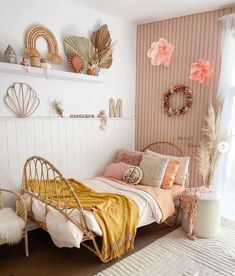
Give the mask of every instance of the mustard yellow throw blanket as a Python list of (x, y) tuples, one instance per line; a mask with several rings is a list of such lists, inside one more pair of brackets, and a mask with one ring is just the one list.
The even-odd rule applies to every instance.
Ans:
[[(127, 197), (120, 195), (109, 193), (99, 193), (94, 191), (83, 184), (73, 179), (68, 179), (68, 181), (78, 197), (84, 210), (92, 211), (102, 231), (103, 236), (102, 243), (102, 249), (101, 253), (104, 260), (108, 260), (119, 257), (128, 252), (134, 249), (134, 238), (135, 238), (138, 221), (138, 207), (135, 202)], [(42, 198), (47, 198), (47, 202), (57, 200), (57, 196), (52, 193), (54, 181), (43, 181), (44, 183), (40, 185), (40, 194)], [(63, 200), (69, 201), (69, 208), (73, 208), (77, 207), (76, 201), (72, 198), (69, 198), (71, 193), (63, 189), (63, 198), (59, 199), (59, 207), (63, 207)], [(30, 181), (29, 185), (37, 194), (39, 191), (39, 185), (37, 185), (37, 181)], [(62, 188), (62, 183), (59, 179), (56, 183), (57, 191)]]

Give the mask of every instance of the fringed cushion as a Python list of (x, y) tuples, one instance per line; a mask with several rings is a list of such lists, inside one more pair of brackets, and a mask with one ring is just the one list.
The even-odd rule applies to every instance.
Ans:
[(24, 227), (25, 227), (25, 223), (23, 219), (17, 216), (17, 214), (10, 208), (2, 208), (4, 209), (0, 209), (0, 241), (5, 239), (8, 244), (13, 244), (17, 243), (21, 240)]
[(143, 153), (143, 152), (136, 151), (130, 150), (129, 150), (122, 149), (118, 151), (118, 154), (116, 159), (116, 163), (118, 162), (122, 162), (135, 166), (139, 166), (140, 163), (142, 159)]

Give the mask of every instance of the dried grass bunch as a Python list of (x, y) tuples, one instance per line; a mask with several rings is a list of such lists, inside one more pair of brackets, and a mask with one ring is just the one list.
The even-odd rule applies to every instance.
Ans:
[(51, 103), (52, 107), (52, 108), (55, 112), (56, 113), (61, 117), (63, 118), (63, 116), (64, 110), (63, 110), (61, 102), (60, 102), (56, 100), (55, 100)]
[(221, 118), (221, 108), (219, 103), (215, 108), (210, 102), (208, 109), (208, 114), (204, 116), (205, 125), (202, 129), (202, 139), (198, 148), (196, 159), (199, 173), (203, 180), (205, 186), (209, 187), (212, 183), (212, 181), (216, 168), (219, 159), (220, 153), (217, 148), (219, 141), (220, 137), (219, 133)]

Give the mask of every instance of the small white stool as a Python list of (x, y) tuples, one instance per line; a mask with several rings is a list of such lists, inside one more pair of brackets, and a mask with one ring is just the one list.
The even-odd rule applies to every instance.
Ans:
[[(220, 206), (221, 204), (219, 195), (215, 192), (206, 192), (201, 195), (197, 205), (197, 215), (196, 215), (194, 227), (193, 232), (194, 233), (196, 237), (203, 238), (207, 238), (214, 237), (219, 233), (220, 227), (221, 216), (220, 213)], [(182, 226), (183, 230), (187, 232), (187, 228), (188, 229), (186, 220), (182, 216)]]

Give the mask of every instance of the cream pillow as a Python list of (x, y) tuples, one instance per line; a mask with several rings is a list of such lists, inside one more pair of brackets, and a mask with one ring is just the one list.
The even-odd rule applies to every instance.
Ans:
[(175, 183), (179, 185), (184, 186), (185, 181), (188, 173), (188, 169), (190, 158), (191, 157), (179, 157), (175, 156), (167, 155), (160, 154), (149, 150), (146, 150), (145, 154), (149, 156), (161, 157), (162, 158), (167, 158), (170, 160), (176, 160), (180, 162), (179, 164), (179, 168), (176, 175), (174, 182)]
[(168, 159), (144, 154), (139, 166), (140, 168), (143, 172), (143, 177), (140, 183), (140, 184), (152, 186), (160, 188), (166, 169), (168, 163)]

